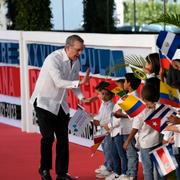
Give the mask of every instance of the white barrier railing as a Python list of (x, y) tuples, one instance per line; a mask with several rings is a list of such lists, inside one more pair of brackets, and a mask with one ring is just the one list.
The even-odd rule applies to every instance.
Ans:
[[(37, 126), (32, 123), (33, 116), (32, 111), (32, 106), (29, 102), (29, 92), (30, 92), (29, 88), (28, 61), (28, 52), (27, 45), (32, 43), (43, 44), (47, 44), (63, 46), (67, 37), (73, 33), (46, 32), (35, 32), (13, 31), (0, 31), (0, 42), (18, 42), (19, 44), (20, 71), (21, 93), (21, 116), (22, 130), (29, 132), (38, 131)], [(157, 51), (155, 44), (156, 39), (156, 35), (142, 35), (128, 34), (130, 35), (124, 34), (95, 34), (79, 33), (75, 33), (81, 36), (84, 40), (86, 46), (92, 48), (118, 50), (122, 50), (125, 55), (140, 55), (144, 57), (148, 55), (149, 53)]]

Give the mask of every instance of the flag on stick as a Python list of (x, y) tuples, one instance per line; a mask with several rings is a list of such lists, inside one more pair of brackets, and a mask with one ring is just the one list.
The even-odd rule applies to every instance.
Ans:
[(95, 153), (103, 141), (106, 135), (107, 134), (101, 134), (103, 135), (94, 136), (94, 144), (90, 147), (91, 151), (91, 156), (94, 156)]
[(176, 115), (176, 112), (174, 110), (167, 106), (163, 104), (161, 104), (158, 108), (151, 113), (145, 120), (145, 124), (146, 123), (154, 129), (159, 132), (161, 132), (167, 125), (167, 121), (168, 119), (166, 118), (173, 114)]
[(164, 176), (168, 174), (177, 168), (178, 166), (177, 162), (173, 154), (172, 145), (164, 145), (162, 146), (157, 148), (150, 152), (150, 157), (153, 162), (157, 168), (158, 171), (161, 176)]
[(162, 51), (159, 51), (160, 57), (160, 62), (163, 69), (168, 70), (170, 66), (171, 62), (172, 61), (160, 52)]
[(144, 110), (146, 106), (145, 105), (141, 100), (141, 99), (137, 97), (132, 95), (128, 95), (126, 99), (121, 103), (119, 103), (119, 105), (130, 117), (134, 117)]
[(127, 93), (125, 91), (114, 82), (111, 82), (109, 86), (106, 87), (106, 89), (110, 91), (116, 95), (120, 96), (121, 97), (125, 95)]
[(160, 32), (157, 39), (156, 44), (163, 54), (167, 56), (170, 59), (172, 59), (176, 51), (180, 45), (180, 36), (177, 35), (171, 32), (165, 31), (160, 31)]
[(142, 80), (146, 80), (147, 78), (146, 74), (143, 70), (143, 69), (133, 65), (129, 64), (129, 66), (134, 74), (134, 76)]
[(165, 83), (161, 81), (160, 84), (160, 97), (159, 101), (161, 104), (165, 104), (170, 105), (174, 107), (180, 107), (180, 101), (179, 97), (180, 98), (178, 89), (172, 87)]

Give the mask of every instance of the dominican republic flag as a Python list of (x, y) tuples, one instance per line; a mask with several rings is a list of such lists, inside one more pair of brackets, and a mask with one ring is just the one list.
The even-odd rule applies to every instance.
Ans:
[(110, 91), (116, 95), (120, 96), (121, 97), (125, 95), (127, 93), (125, 91), (114, 82), (111, 82), (109, 86), (106, 87), (106, 89)]
[(156, 43), (157, 47), (161, 50), (161, 52), (165, 55), (170, 59), (172, 59), (176, 51), (180, 45), (180, 36), (177, 35), (173, 33), (166, 31), (160, 31), (160, 32), (157, 39)]
[(168, 119), (166, 118), (173, 114), (176, 115), (176, 112), (168, 106), (167, 106), (163, 104), (161, 104), (158, 108), (151, 113), (145, 120), (145, 124), (146, 123), (154, 129), (159, 132), (161, 132), (167, 125), (167, 121)]
[(172, 61), (160, 52), (162, 51), (159, 51), (160, 59), (160, 63), (162, 68), (166, 70), (168, 70), (170, 66), (171, 62)]
[(161, 104), (165, 104), (170, 105), (174, 107), (180, 107), (180, 95), (178, 89), (172, 87), (165, 83), (161, 81), (160, 84), (160, 97), (159, 101)]
[(127, 95), (127, 99), (126, 97), (125, 100), (121, 103), (117, 104), (131, 117), (135, 117), (136, 116), (144, 110), (146, 106), (141, 100), (141, 99), (135, 96), (131, 95)]
[(177, 168), (178, 166), (177, 162), (173, 154), (172, 145), (164, 145), (162, 146), (157, 148), (150, 152), (150, 157), (153, 162), (157, 168), (158, 171), (161, 176), (164, 176), (168, 174)]

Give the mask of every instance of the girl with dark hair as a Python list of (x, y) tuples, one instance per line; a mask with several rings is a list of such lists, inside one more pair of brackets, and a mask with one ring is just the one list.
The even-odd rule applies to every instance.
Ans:
[(152, 53), (148, 55), (145, 59), (146, 59), (146, 63), (144, 68), (144, 72), (147, 74), (148, 78), (150, 77), (154, 77), (159, 75), (160, 69), (160, 60), (159, 53)]

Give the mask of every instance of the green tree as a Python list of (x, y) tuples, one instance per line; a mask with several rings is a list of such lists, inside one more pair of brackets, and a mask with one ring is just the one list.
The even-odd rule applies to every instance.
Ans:
[(87, 32), (106, 33), (114, 32), (115, 31), (114, 20), (113, 13), (114, 15), (114, 0), (97, 0), (99, 1), (93, 0), (83, 0), (84, 10), (84, 15), (83, 13), (84, 18), (84, 22), (83, 26), (85, 31)]
[(16, 7), (16, 0), (6, 0), (5, 2), (7, 5), (7, 12), (6, 16), (8, 20), (7, 27), (7, 29), (11, 29), (14, 30), (15, 28), (15, 18), (17, 14)]
[(51, 21), (52, 16), (50, 6), (50, 0), (9, 0), (12, 1), (15, 8), (15, 10), (14, 8), (15, 14), (12, 14), (11, 19), (11, 21), (13, 17), (13, 25), (14, 29), (18, 30), (33, 31), (46, 31), (51, 30), (52, 26)]
[[(156, 20), (158, 16), (159, 17), (164, 17), (163, 2), (149, 1), (143, 1), (145, 2), (138, 0), (140, 1), (136, 1), (136, 16), (137, 22), (136, 22), (138, 25), (147, 24), (150, 22), (150, 19)], [(124, 4), (124, 11), (125, 21), (126, 23), (130, 23), (132, 26), (134, 23), (134, 12), (131, 10), (134, 9), (134, 5), (132, 1), (133, 0), (126, 0)], [(172, 12), (180, 12), (180, 5), (177, 3), (166, 3), (166, 13), (168, 14)], [(163, 22), (162, 20), (161, 22)], [(158, 24), (158, 21), (157, 22)]]

